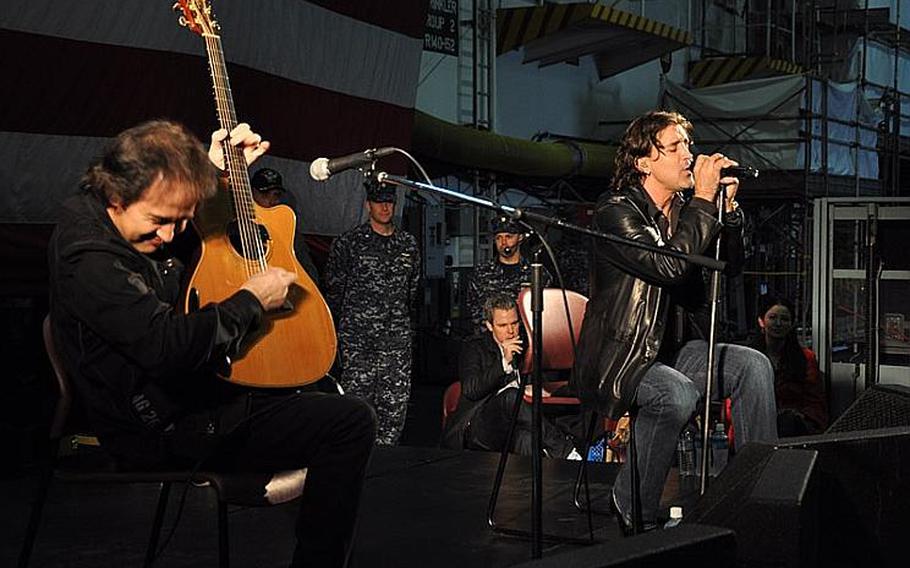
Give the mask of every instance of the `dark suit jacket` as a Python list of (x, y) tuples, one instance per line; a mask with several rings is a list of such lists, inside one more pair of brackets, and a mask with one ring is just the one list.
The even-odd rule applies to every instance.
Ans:
[(466, 430), (477, 411), (504, 386), (513, 380), (514, 375), (504, 373), (502, 369), (502, 352), (489, 331), (469, 338), (462, 347), (459, 356), (458, 369), (462, 387), (457, 409), (448, 419), (441, 443), (443, 447), (460, 449), (464, 448)]

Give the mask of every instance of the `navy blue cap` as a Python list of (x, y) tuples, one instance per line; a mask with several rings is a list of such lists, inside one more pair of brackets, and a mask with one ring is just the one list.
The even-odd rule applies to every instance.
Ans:
[(367, 180), (364, 184), (366, 191), (366, 197), (369, 202), (382, 203), (386, 202), (391, 203), (395, 202), (396, 198), (396, 188), (393, 186), (377, 182), (373, 180)]
[(259, 191), (263, 191), (275, 188), (284, 191), (283, 182), (281, 174), (275, 170), (268, 168), (261, 168), (255, 172), (251, 179), (251, 184), (252, 188)]
[(515, 234), (519, 234), (523, 232), (520, 226), (510, 217), (506, 215), (499, 215), (491, 220), (491, 232), (494, 234), (504, 233)]

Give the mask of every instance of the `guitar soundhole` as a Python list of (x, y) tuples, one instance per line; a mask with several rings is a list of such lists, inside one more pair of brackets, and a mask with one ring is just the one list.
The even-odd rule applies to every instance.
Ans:
[(270, 236), (266, 227), (260, 224), (255, 224), (261, 244), (261, 248), (257, 248), (254, 243), (249, 243), (249, 250), (245, 250), (241, 236), (239, 225), (236, 219), (227, 224), (227, 233), (231, 244), (235, 251), (241, 256), (250, 260), (258, 260), (259, 256), (259, 251), (263, 256), (267, 252)]

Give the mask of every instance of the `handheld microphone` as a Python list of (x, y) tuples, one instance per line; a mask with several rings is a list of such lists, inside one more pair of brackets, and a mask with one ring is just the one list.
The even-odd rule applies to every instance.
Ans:
[(391, 147), (382, 147), (367, 150), (357, 153), (331, 159), (322, 157), (315, 160), (310, 165), (309, 172), (312, 178), (317, 181), (324, 181), (333, 175), (349, 169), (361, 167), (393, 153), (397, 150)]
[(749, 166), (738, 165), (740, 166), (733, 166), (722, 168), (720, 173), (721, 177), (735, 177), (740, 179), (753, 178), (757, 178), (759, 175), (759, 170)]
[(513, 247), (509, 246), (505, 246), (502, 251), (504, 256), (509, 257), (511, 256), (514, 250)]

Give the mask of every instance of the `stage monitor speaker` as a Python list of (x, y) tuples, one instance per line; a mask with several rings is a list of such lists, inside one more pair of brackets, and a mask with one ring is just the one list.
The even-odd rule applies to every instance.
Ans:
[(684, 520), (731, 528), (736, 532), (739, 564), (750, 566), (823, 566), (830, 567), (905, 566), (910, 555), (910, 475), (910, 426), (893, 426), (906, 420), (910, 390), (890, 386), (869, 388), (832, 426), (833, 430), (820, 435), (781, 439), (776, 445), (750, 444), (739, 453), (691, 511), (687, 512)]
[(670, 566), (709, 566), (713, 568), (733, 568), (736, 564), (736, 544), (733, 532), (729, 529), (693, 524), (688, 524), (661, 531), (654, 531), (608, 543), (590, 546), (517, 565), (513, 568), (663, 568)]
[(819, 454), (815, 469), (819, 488), (819, 566), (906, 566), (910, 548), (910, 434), (910, 426), (903, 426), (843, 432), (835, 432), (812, 436), (784, 439), (778, 444), (779, 448), (813, 449)]
[(817, 489), (812, 475), (818, 453), (813, 450), (790, 450), (782, 451), (771, 445), (749, 444), (739, 452), (719, 477), (711, 483), (707, 492), (685, 516), (684, 523), (692, 522), (729, 528), (736, 533), (738, 564), (744, 566), (815, 566), (817, 561), (818, 539)]
[(847, 410), (830, 425), (826, 433), (847, 432), (895, 427), (910, 427), (910, 388), (898, 385), (874, 385), (862, 393)]

